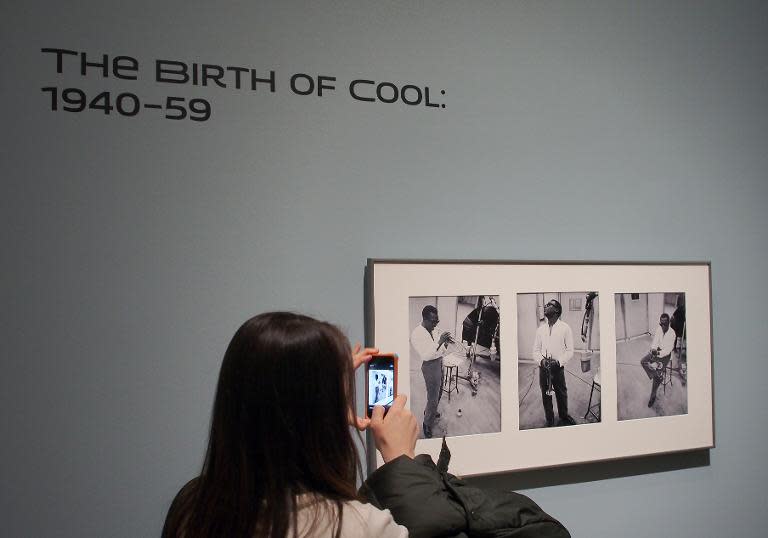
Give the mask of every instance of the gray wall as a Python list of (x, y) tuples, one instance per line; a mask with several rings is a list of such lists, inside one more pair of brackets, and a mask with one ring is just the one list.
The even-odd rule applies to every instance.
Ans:
[[(237, 325), (253, 313), (276, 308), (297, 309), (341, 323), (353, 340), (363, 337), (363, 269), (367, 257), (639, 260), (712, 260), (717, 448), (705, 455), (593, 466), (530, 475), (486, 477), (479, 483), (520, 487), (580, 536), (646, 537), (654, 524), (675, 537), (753, 535), (768, 524), (764, 501), (768, 415), (765, 396), (766, 256), (768, 141), (768, 10), (762, 2), (375, 2), (242, 2), (214, 8), (210, 2), (50, 2), (4, 3), (2, 10), (3, 299), (2, 332), (2, 524), (6, 536), (156, 536), (175, 490), (200, 467), (220, 356)], [(276, 93), (159, 85), (146, 76), (133, 82), (67, 73), (58, 76), (41, 46), (136, 56), (147, 69), (157, 57), (275, 69), (280, 87)], [(148, 103), (170, 95), (210, 98), (216, 115), (206, 123), (164, 120), (158, 110), (144, 110), (134, 118), (46, 110), (48, 98), (39, 88), (52, 85), (135, 93)], [(354, 77), (427, 85), (445, 109), (353, 101), (344, 86)], [(293, 95), (287, 88), (287, 75), (298, 72), (337, 76), (339, 90), (323, 97)]]

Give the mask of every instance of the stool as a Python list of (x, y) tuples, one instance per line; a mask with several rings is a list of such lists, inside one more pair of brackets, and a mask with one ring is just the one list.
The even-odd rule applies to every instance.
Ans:
[[(590, 415), (597, 421), (600, 422), (601, 408), (601, 402), (599, 399), (596, 404), (592, 405), (593, 394), (596, 390), (599, 394), (601, 392), (600, 375), (599, 367), (594, 376), (590, 392), (590, 396), (587, 408), (587, 411), (584, 416), (584, 420), (587, 420)], [(597, 409), (597, 413), (595, 413), (594, 409)]]
[(443, 365), (443, 374), (441, 391), (447, 393), (449, 398), (450, 403), (451, 393), (454, 391), (458, 393), (458, 365)]
[(671, 356), (675, 353), (671, 353), (669, 359), (663, 367), (661, 373), (661, 383), (664, 388), (664, 393), (666, 393), (666, 386), (668, 385), (672, 386), (672, 361), (673, 357)]

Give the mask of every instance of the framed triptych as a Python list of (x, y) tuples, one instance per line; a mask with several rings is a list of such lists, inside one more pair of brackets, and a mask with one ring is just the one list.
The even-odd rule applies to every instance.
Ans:
[(451, 261), (371, 260), (367, 263), (367, 344), (399, 355), (399, 392), (408, 396), (408, 404), (420, 425), (417, 453), (430, 453), (436, 461), (444, 437), (452, 453), (451, 472), (464, 476), (537, 468), (714, 447), (712, 368), (711, 285), (709, 263)]

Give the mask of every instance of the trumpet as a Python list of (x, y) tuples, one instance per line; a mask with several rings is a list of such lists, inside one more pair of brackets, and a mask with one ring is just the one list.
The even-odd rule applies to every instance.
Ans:
[(441, 335), (445, 332), (449, 333), (448, 337), (444, 344), (447, 350), (449, 344), (465, 352), (468, 348), (462, 341), (458, 340), (454, 334), (450, 331), (446, 331), (438, 327), (434, 330), (436, 334)]
[(554, 393), (553, 384), (552, 369), (552, 365), (556, 362), (550, 357), (544, 357), (542, 368), (546, 369), (547, 379), (547, 389), (545, 393), (548, 396), (552, 396)]

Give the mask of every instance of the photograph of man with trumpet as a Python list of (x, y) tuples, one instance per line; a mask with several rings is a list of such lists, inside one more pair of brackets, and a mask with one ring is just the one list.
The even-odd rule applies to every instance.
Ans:
[[(559, 426), (601, 421), (600, 400), (599, 298), (597, 292), (579, 292), (518, 293), (518, 390), (520, 410), (520, 429), (530, 429)], [(574, 338), (572, 326), (581, 326), (581, 334)], [(557, 406), (557, 418), (554, 409), (555, 402)]]
[(410, 406), (417, 418), (422, 420), (421, 433), (424, 438), (498, 432), (501, 424), (500, 397), (500, 365), (499, 312), (498, 295), (410, 297), (409, 301), (410, 345)]
[(544, 305), (544, 314), (546, 321), (540, 325), (536, 332), (533, 353), (534, 357), (541, 357), (539, 361), (539, 379), (542, 396), (542, 401), (548, 428), (555, 425), (552, 395), (556, 396), (560, 425), (572, 425), (576, 423), (568, 413), (568, 399), (567, 386), (565, 378), (565, 365), (573, 356), (574, 349), (573, 336), (570, 326), (561, 320), (562, 306), (556, 299), (552, 299)]
[(437, 411), (443, 376), (443, 357), (447, 352), (448, 343), (456, 342), (449, 331), (442, 331), (439, 335), (435, 334), (439, 319), (437, 308), (431, 305), (427, 305), (422, 310), (422, 322), (414, 328), (411, 334), (410, 341), (421, 363), (421, 370), (426, 388), (427, 398), (422, 427), (424, 438), (431, 438), (434, 422), (438, 415)]

